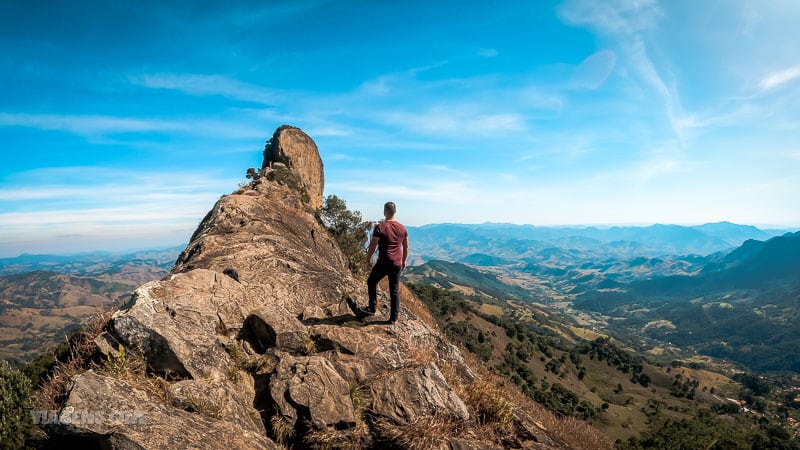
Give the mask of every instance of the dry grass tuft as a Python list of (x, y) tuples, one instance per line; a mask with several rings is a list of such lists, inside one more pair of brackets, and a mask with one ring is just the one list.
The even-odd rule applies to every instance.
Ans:
[(92, 362), (91, 366), (98, 374), (114, 378), (126, 382), (132, 386), (139, 388), (155, 396), (168, 404), (172, 400), (169, 391), (171, 384), (167, 379), (171, 378), (169, 373), (165, 374), (165, 378), (148, 375), (148, 364), (145, 356), (141, 352), (131, 349), (127, 349), (120, 343), (117, 356), (109, 354), (106, 359), (99, 362)]
[(358, 439), (369, 434), (369, 429), (364, 419), (367, 408), (369, 404), (369, 399), (367, 386), (362, 384), (353, 383), (350, 387), (350, 396), (353, 406), (353, 410), (356, 422), (356, 425), (352, 431), (353, 439)]
[(185, 403), (181, 405), (185, 410), (198, 413), (214, 419), (222, 420), (227, 416), (227, 412), (225, 408), (226, 404), (226, 400), (220, 395), (213, 397), (205, 396), (201, 394), (197, 395), (192, 394), (183, 399)]
[(106, 360), (99, 364), (93, 364), (93, 368), (100, 374), (126, 381), (138, 381), (146, 376), (147, 364), (146, 360), (142, 354), (134, 351), (127, 351), (123, 345), (119, 343), (118, 352), (118, 357), (110, 354), (106, 357)]
[(290, 423), (280, 414), (275, 414), (270, 420), (270, 425), (275, 439), (279, 444), (284, 445), (294, 438), (296, 433), (294, 426)]
[(317, 430), (306, 433), (302, 442), (312, 449), (317, 450), (354, 449), (362, 448), (358, 442), (353, 440), (353, 436), (346, 432), (333, 429), (328, 429), (324, 430)]
[(478, 426), (489, 426), (497, 433), (505, 435), (512, 433), (514, 426), (514, 406), (506, 397), (501, 387), (497, 385), (487, 381), (478, 380), (467, 387), (465, 396), (463, 399)]
[(398, 425), (384, 418), (378, 419), (374, 424), (375, 431), (380, 439), (400, 448), (412, 450), (443, 449), (450, 449), (449, 439), (459, 434), (462, 423), (448, 416), (422, 416), (408, 424)]
[(239, 368), (248, 372), (255, 374), (268, 374), (274, 372), (279, 361), (277, 357), (269, 352), (265, 354), (257, 355), (243, 359), (239, 364)]
[(316, 343), (309, 337), (304, 337), (303, 343), (302, 354), (308, 356), (314, 355), (316, 352), (317, 354)]
[(403, 357), (403, 367), (417, 367), (436, 362), (438, 358), (436, 351), (432, 347), (425, 345), (410, 345), (405, 343), (401, 343), (401, 353)]
[[(434, 329), (438, 329), (437, 323), (427, 307), (410, 291), (401, 282), (400, 287), (400, 300), (401, 304), (410, 310), (414, 315)], [(388, 291), (388, 281), (384, 288), (382, 284), (381, 286)]]
[(38, 408), (46, 410), (58, 410), (66, 399), (70, 379), (82, 372), (89, 366), (96, 349), (94, 341), (102, 332), (115, 311), (111, 311), (96, 316), (85, 326), (83, 331), (73, 340), (69, 342), (70, 354), (67, 360), (63, 362), (58, 362), (47, 378), (42, 384), (37, 394)]

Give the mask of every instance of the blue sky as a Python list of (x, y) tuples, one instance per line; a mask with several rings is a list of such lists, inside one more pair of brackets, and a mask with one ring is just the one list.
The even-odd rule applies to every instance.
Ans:
[(183, 243), (216, 200), (243, 182), (246, 168), (259, 166), (264, 142), (281, 123), (299, 126), (317, 141), (326, 168), (326, 193), (335, 193), (370, 219), (379, 219), (384, 201), (397, 201), (399, 218), (407, 224), (505, 222), (545, 225), (732, 222), (789, 227), (800, 226), (800, 6), (799, 2), (610, 0), (522, 1), (444, 1), (60, 2), (9, 1), (0, 3), (0, 256), (162, 246)]

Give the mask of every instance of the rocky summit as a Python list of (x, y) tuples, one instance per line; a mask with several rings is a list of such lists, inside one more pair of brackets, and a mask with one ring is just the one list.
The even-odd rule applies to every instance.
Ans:
[[(52, 428), (53, 440), (94, 448), (153, 449), (172, 448), (236, 449), (425, 447), (470, 449), (513, 447), (536, 448), (566, 448), (561, 441), (520, 408), (475, 393), (481, 381), (456, 347), (448, 343), (418, 300), (403, 289), (400, 321), (390, 326), (385, 291), (377, 315), (364, 321), (357, 320), (347, 302), (366, 303), (365, 282), (354, 278), (341, 251), (314, 213), (323, 203), (323, 165), (313, 140), (296, 127), (280, 126), (266, 147), (263, 167), (248, 184), (221, 198), (204, 218), (166, 278), (139, 286), (95, 341), (103, 363), (74, 376), (58, 406), (58, 418)], [(139, 357), (146, 363), (147, 373), (138, 377), (119, 369)], [(499, 440), (480, 431), (495, 420), (508, 436)]]

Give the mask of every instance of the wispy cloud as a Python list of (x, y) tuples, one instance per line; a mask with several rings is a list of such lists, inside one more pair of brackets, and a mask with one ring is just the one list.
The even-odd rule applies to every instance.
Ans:
[(580, 25), (588, 25), (607, 33), (622, 34), (631, 34), (646, 30), (653, 26), (662, 14), (661, 10), (656, 0), (614, 0), (599, 2), (591, 0), (567, 0), (558, 7), (558, 12), (561, 18), (569, 23)]
[(797, 80), (800, 76), (800, 64), (792, 67), (770, 73), (762, 78), (759, 84), (760, 89), (765, 91), (774, 89)]
[[(156, 245), (173, 244), (186, 239), (205, 212), (209, 210), (220, 194), (230, 187), (231, 181), (218, 181), (199, 175), (194, 179), (188, 174), (131, 173), (113, 183), (101, 177), (100, 183), (84, 186), (74, 184), (18, 186), (0, 189), (0, 252), (18, 253), (21, 247), (29, 252), (61, 250), (90, 250), (99, 246), (109, 249), (117, 249)], [(102, 167), (84, 172), (84, 177), (91, 177), (92, 173), (102, 173)], [(56, 170), (51, 173), (64, 173), (70, 183), (68, 171)], [(36, 205), (36, 209), (29, 208), (32, 203)], [(120, 171), (110, 170), (119, 176)], [(60, 236), (69, 236), (66, 241)]]
[[(209, 198), (214, 198), (234, 184), (235, 180), (223, 178), (214, 178), (210, 173), (168, 172), (140, 172), (107, 168), (99, 167), (79, 167), (45, 168), (18, 173), (4, 181), (5, 186), (0, 189), (0, 202), (4, 202), (4, 209), (12, 211), (32, 200), (56, 206), (58, 210), (71, 209), (83, 209), (87, 205), (104, 205), (108, 208), (115, 208), (115, 205), (128, 205), (132, 208), (146, 211), (152, 207), (168, 210), (176, 205), (196, 205), (200, 203), (206, 204)], [(42, 180), (58, 180), (57, 183), (42, 182)], [(35, 184), (31, 184), (31, 180), (38, 180)], [(43, 207), (49, 211), (53, 207)]]
[(668, 64), (656, 64), (651, 54), (652, 32), (656, 30), (664, 14), (657, 0), (613, 0), (605, 2), (598, 2), (590, 0), (567, 0), (559, 6), (558, 11), (560, 18), (569, 24), (589, 27), (602, 35), (611, 39), (619, 47), (620, 61), (642, 83), (645, 90), (655, 92), (662, 103), (665, 114), (676, 136), (683, 140), (685, 130), (683, 126), (685, 122), (683, 109), (681, 105), (680, 94), (674, 84), (668, 81), (675, 78)]
[(416, 133), (434, 136), (463, 137), (487, 136), (497, 133), (502, 133), (512, 131), (518, 132), (526, 129), (525, 118), (519, 113), (495, 113), (467, 111), (454, 107), (436, 107), (429, 110), (417, 113), (405, 112), (390, 112), (385, 114), (383, 118), (387, 123), (404, 128)]
[(613, 51), (607, 50), (602, 50), (591, 55), (582, 61), (575, 70), (571, 79), (570, 86), (574, 88), (594, 90), (601, 86), (612, 72), (616, 64), (616, 55)]
[(130, 77), (130, 81), (134, 84), (150, 88), (176, 90), (187, 94), (200, 96), (217, 95), (236, 100), (270, 105), (275, 103), (283, 96), (282, 92), (243, 82), (227, 77), (219, 75), (187, 74), (145, 74)]
[(171, 121), (152, 120), (96, 115), (65, 115), (43, 114), (9, 113), (0, 113), (0, 126), (19, 126), (50, 130), (65, 131), (82, 135), (89, 135), (111, 133), (134, 132), (150, 132), (173, 131), (185, 128), (185, 126)]
[(69, 115), (14, 113), (0, 113), (0, 126), (14, 126), (34, 128), (42, 130), (67, 132), (87, 137), (111, 135), (123, 133), (178, 133), (202, 136), (211, 136), (237, 139), (248, 138), (261, 138), (265, 132), (254, 123), (250, 125), (246, 123), (235, 123), (231, 121), (200, 119), (165, 119), (124, 117), (101, 115)]

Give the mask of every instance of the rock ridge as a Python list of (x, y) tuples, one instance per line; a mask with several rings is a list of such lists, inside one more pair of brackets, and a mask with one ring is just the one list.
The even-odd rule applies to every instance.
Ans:
[[(276, 131), (266, 149), (264, 170), (274, 170), (278, 162), (299, 178), (310, 197), (281, 181), (261, 176), (219, 200), (202, 221), (166, 278), (139, 286), (128, 304), (115, 313), (97, 347), (111, 365), (140, 356), (149, 368), (146, 379), (120, 375), (118, 370), (87, 371), (75, 377), (59, 413), (92, 409), (104, 417), (114, 417), (121, 411), (138, 411), (144, 419), (131, 423), (113, 423), (105, 420), (75, 421), (54, 427), (54, 433), (66, 441), (75, 437), (103, 448), (188, 448), (271, 449), (283, 445), (298, 448), (382, 448), (400, 445), (397, 437), (380, 430), (401, 430), (427, 420), (445, 420), (449, 423), (466, 423), (471, 419), (469, 409), (444, 372), (459, 373), (461, 383), (476, 380), (457, 348), (410, 309), (421, 305), (404, 289), (399, 323), (391, 325), (384, 321), (388, 315), (385, 291), (376, 319), (357, 321), (347, 303), (354, 299), (363, 304), (366, 300), (365, 282), (354, 278), (340, 249), (312, 212), (321, 204), (323, 183), (322, 162), (314, 142), (298, 128), (283, 126)], [(540, 448), (564, 448), (531, 419), (526, 422), (528, 439), (518, 445)], [(497, 444), (475, 435), (442, 437), (439, 448), (497, 448)], [(162, 386), (157, 395), (141, 386)]]

